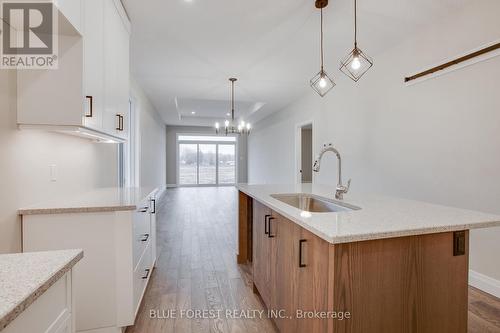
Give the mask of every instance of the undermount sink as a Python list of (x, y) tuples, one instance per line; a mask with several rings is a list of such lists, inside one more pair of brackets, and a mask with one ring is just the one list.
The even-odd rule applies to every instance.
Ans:
[(272, 197), (284, 203), (299, 209), (303, 211), (310, 212), (318, 213), (339, 212), (357, 210), (361, 209), (361, 208), (334, 200), (310, 194), (298, 193), (293, 193), (291, 194), (271, 194), (271, 198)]

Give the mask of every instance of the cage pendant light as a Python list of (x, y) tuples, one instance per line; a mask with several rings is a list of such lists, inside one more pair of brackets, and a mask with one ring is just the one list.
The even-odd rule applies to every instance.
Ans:
[(222, 134), (226, 135), (231, 134), (236, 134), (240, 135), (243, 134), (250, 135), (251, 125), (250, 123), (246, 123), (242, 120), (239, 124), (235, 121), (235, 117), (234, 113), (235, 111), (234, 90), (234, 86), (237, 79), (235, 78), (228, 78), (231, 83), (231, 119), (229, 120), (226, 119), (224, 122), (224, 129), (221, 129), (220, 123), (216, 122), (215, 125), (216, 134)]
[(373, 66), (373, 59), (367, 55), (360, 49), (358, 48), (357, 41), (357, 0), (354, 0), (354, 49), (346, 56), (342, 59), (340, 69), (343, 73), (356, 82)]
[(316, 0), (316, 8), (320, 9), (320, 15), (321, 19), (320, 28), (320, 38), (321, 68), (319, 72), (310, 80), (310, 84), (313, 89), (322, 97), (323, 97), (335, 86), (335, 82), (327, 74), (324, 69), (324, 58), (323, 35), (323, 10), (328, 4), (328, 0)]

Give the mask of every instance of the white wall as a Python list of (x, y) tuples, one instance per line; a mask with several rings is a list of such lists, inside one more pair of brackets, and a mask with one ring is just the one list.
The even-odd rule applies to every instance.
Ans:
[[(88, 140), (65, 135), (40, 131), (25, 130), (21, 131), (17, 129), (16, 120), (16, 72), (9, 70), (0, 70), (0, 207), (0, 253), (19, 252), (21, 248), (21, 236), (20, 219), (17, 215), (17, 209), (41, 201), (64, 196), (76, 192), (86, 191), (96, 187), (115, 186), (117, 182), (117, 152), (116, 145), (108, 144), (93, 144)], [(49, 178), (49, 167), (52, 163), (57, 165), (57, 182), (51, 182)]]
[[(167, 163), (167, 184), (172, 185), (177, 185), (177, 177), (176, 156), (177, 150), (176, 146), (177, 142), (177, 134), (196, 134), (215, 135), (214, 127), (188, 126), (167, 126), (166, 131), (167, 157), (166, 155)], [(247, 182), (247, 138), (243, 136), (238, 137), (237, 150), (239, 160), (238, 163), (238, 183)]]
[(139, 85), (132, 79), (131, 84), (132, 97), (134, 101), (135, 111), (139, 116), (138, 120), (140, 129), (139, 142), (140, 155), (139, 178), (140, 186), (166, 186), (166, 148), (165, 125), (158, 113), (145, 94)]
[[(295, 125), (314, 118), (314, 152), (318, 154), (320, 142), (333, 142), (343, 155), (343, 171), (345, 180), (353, 178), (351, 191), (370, 191), (442, 204), (500, 214), (500, 56), (411, 86), (403, 85), (404, 76), (487, 43), (500, 39), (500, 1), (482, 0), (465, 9), (439, 21), (436, 25), (427, 27), (395, 48), (374, 56), (375, 65), (357, 85), (333, 70), (338, 85), (323, 99), (311, 91), (301, 99), (280, 112), (256, 124), (254, 133), (249, 140), (249, 183), (289, 183), (294, 181), (295, 151)], [(500, 251), (500, 228), (471, 232), (471, 269), (500, 281), (500, 267), (497, 256)], [(334, 155), (326, 157), (320, 174), (314, 176), (317, 183), (335, 184), (336, 167)]]

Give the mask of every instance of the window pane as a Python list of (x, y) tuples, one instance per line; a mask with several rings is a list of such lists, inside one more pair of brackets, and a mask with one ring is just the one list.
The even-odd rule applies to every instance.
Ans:
[(219, 184), (232, 184), (236, 183), (236, 166), (235, 149), (235, 145), (229, 145), (219, 144), (218, 161), (219, 159)]
[(214, 136), (195, 136), (179, 135), (178, 138), (179, 141), (204, 141), (225, 142), (236, 142), (236, 137), (228, 136), (220, 136), (222, 137)]
[(179, 144), (179, 181), (181, 185), (190, 185), (197, 184), (197, 144)]
[(199, 184), (216, 184), (216, 144), (199, 144)]

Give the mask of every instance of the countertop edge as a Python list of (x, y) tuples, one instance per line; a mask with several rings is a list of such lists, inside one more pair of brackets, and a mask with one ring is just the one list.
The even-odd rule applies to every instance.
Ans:
[(80, 250), (78, 254), (71, 260), (54, 274), (44, 283), (35, 290), (22, 301), (8, 312), (7, 314), (0, 318), (0, 332), (4, 329), (41, 296), (53, 285), (65, 274), (78, 262), (83, 258), (83, 250)]
[(381, 232), (376, 234), (370, 233), (362, 234), (351, 236), (338, 236), (333, 238), (323, 233), (319, 230), (297, 219), (278, 207), (273, 205), (265, 200), (265, 198), (260, 198), (255, 194), (248, 190), (237, 186), (238, 191), (240, 191), (274, 210), (281, 215), (326, 241), (331, 244), (343, 244), (353, 242), (365, 241), (381, 239), (404, 237), (428, 234), (466, 230), (470, 230), (491, 227), (500, 227), (500, 221), (488, 222), (480, 222), (472, 224), (464, 224), (442, 227), (433, 227), (414, 229), (392, 231), (390, 232)]
[(18, 215), (31, 215), (54, 214), (77, 213), (109, 212), (122, 211), (129, 211), (137, 209), (137, 205), (126, 205), (124, 206), (112, 206), (90, 207), (79, 207), (57, 208), (53, 208), (19, 209), (18, 211)]

